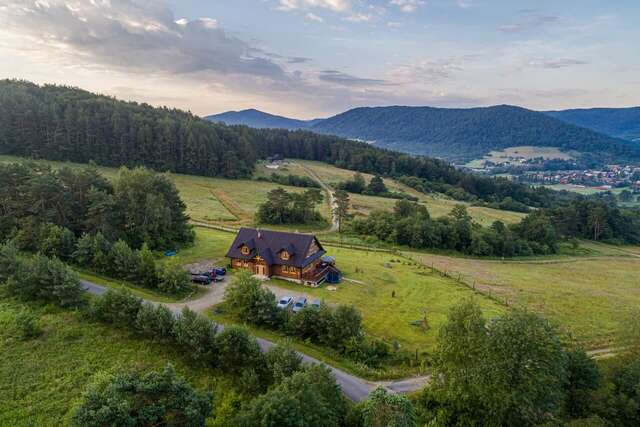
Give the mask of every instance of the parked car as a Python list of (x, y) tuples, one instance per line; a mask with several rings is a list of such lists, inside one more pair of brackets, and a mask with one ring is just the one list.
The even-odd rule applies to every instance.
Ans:
[(316, 299), (311, 303), (311, 307), (315, 309), (320, 309), (321, 305), (321, 301), (320, 299)]
[(282, 309), (288, 309), (291, 305), (293, 302), (293, 297), (289, 296), (283, 296), (279, 301), (277, 305), (277, 308)]
[(210, 285), (213, 280), (209, 275), (196, 274), (192, 274), (191, 276), (191, 280), (193, 283), (206, 285)]
[(307, 298), (305, 297), (299, 297), (296, 301), (293, 307), (293, 313), (296, 313), (302, 310), (307, 304)]
[(217, 276), (225, 276), (227, 272), (225, 267), (214, 267), (212, 271), (214, 271)]

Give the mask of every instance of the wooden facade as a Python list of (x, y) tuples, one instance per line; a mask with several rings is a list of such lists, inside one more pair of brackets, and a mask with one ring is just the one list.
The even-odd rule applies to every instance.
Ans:
[(227, 254), (231, 261), (230, 264), (233, 269), (246, 269), (259, 276), (268, 277), (277, 277), (312, 284), (317, 284), (323, 280), (321, 273), (323, 269), (322, 256), (326, 253), (315, 236), (310, 235), (243, 228), (238, 234)]

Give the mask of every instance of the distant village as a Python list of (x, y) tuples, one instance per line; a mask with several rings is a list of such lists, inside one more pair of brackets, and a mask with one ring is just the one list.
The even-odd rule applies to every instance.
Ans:
[(609, 165), (597, 170), (546, 171), (541, 171), (524, 174), (518, 177), (520, 181), (524, 182), (548, 185), (561, 184), (569, 184), (590, 187), (600, 190), (610, 190), (616, 188), (621, 188), (628, 187), (635, 193), (640, 193), (640, 167), (615, 165)]

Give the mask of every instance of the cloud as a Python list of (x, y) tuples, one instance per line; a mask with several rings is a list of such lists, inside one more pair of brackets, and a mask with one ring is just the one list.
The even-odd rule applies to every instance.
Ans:
[(416, 11), (418, 7), (425, 4), (425, 0), (391, 0), (389, 4), (399, 7), (402, 12), (410, 13)]
[(356, 13), (356, 14), (351, 15), (344, 18), (342, 19), (345, 21), (353, 22), (355, 23), (372, 22), (375, 18), (373, 15), (369, 14)]
[(518, 33), (537, 30), (541, 28), (560, 21), (560, 17), (557, 16), (540, 14), (537, 10), (522, 10), (521, 14), (525, 16), (517, 22), (506, 24), (499, 26), (498, 30), (503, 33)]
[(335, 70), (325, 70), (320, 72), (318, 78), (322, 81), (336, 84), (344, 86), (359, 86), (357, 87), (366, 86), (377, 86), (390, 84), (384, 80), (364, 78), (362, 78), (351, 75)]
[(569, 67), (579, 65), (585, 65), (589, 63), (582, 60), (567, 58), (559, 58), (557, 59), (533, 59), (529, 61), (527, 65), (537, 68), (550, 69), (557, 69)]
[(305, 17), (306, 19), (312, 21), (318, 22), (320, 23), (324, 22), (323, 18), (313, 13), (310, 12), (305, 15)]
[(88, 1), (82, 0), (10, 0), (0, 11), (0, 20), (6, 24), (4, 29), (26, 38), (35, 47), (52, 56), (65, 56), (74, 64), (88, 63), (122, 71), (173, 74), (212, 72), (219, 74), (236, 74), (276, 80), (287, 80), (288, 76), (281, 66), (259, 50), (254, 48), (244, 41), (228, 34), (220, 28), (216, 20), (205, 17), (193, 20), (175, 19), (170, 9), (160, 3), (147, 0)]
[(352, 8), (351, 0), (279, 0), (279, 3), (277, 7), (278, 10), (287, 11), (309, 8), (323, 8), (338, 12), (347, 12)]

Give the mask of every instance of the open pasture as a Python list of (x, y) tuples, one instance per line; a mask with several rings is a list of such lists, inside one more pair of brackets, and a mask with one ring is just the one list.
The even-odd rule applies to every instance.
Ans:
[(594, 254), (580, 257), (562, 257), (507, 261), (483, 260), (414, 253), (409, 254), (413, 259), (455, 276), (460, 275), (462, 279), (483, 292), (508, 301), (512, 305), (525, 307), (541, 314), (558, 325), (562, 330), (589, 348), (600, 348), (610, 345), (630, 309), (640, 304), (640, 250), (636, 247), (619, 247), (604, 245), (584, 244), (584, 248)]

